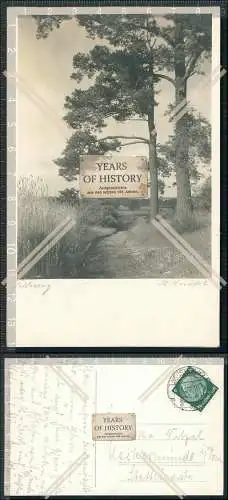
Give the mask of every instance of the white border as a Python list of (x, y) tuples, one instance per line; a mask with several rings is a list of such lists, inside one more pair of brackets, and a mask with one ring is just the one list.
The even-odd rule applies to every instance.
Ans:
[[(30, 287), (28, 281), (23, 280), (23, 284), (28, 284), (28, 289), (17, 287), (17, 333), (14, 342), (8, 334), (8, 345), (15, 344), (19, 347), (53, 347), (146, 346), (217, 347), (219, 343), (219, 289), (210, 280), (157, 280), (147, 279), (117, 280), (33, 280), (37, 283), (52, 285), (47, 294), (42, 295), (40, 290)], [(219, 225), (218, 203), (220, 187), (220, 78), (212, 87), (212, 268), (219, 276), (219, 236), (220, 232)], [(220, 9), (216, 7), (202, 7), (200, 13), (213, 13), (212, 30), (213, 36), (212, 53), (212, 71), (220, 65)], [(72, 14), (72, 8), (49, 8), (27, 8), (27, 14)], [(121, 7), (102, 7), (102, 13), (146, 13), (149, 7), (127, 7), (123, 12)], [(177, 7), (175, 13), (199, 13), (199, 8)], [(90, 14), (98, 13), (97, 7), (80, 7), (77, 12)], [(154, 14), (163, 14), (169, 11), (174, 12), (172, 7), (157, 7), (152, 9)], [(24, 8), (9, 8), (16, 16), (25, 14)]]

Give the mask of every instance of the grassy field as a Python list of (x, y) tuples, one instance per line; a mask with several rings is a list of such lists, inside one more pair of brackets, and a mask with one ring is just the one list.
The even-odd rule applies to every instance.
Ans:
[[(105, 261), (106, 277), (123, 278), (199, 278), (205, 277), (184, 257), (182, 253), (173, 246), (152, 224), (147, 222), (141, 217), (137, 217), (134, 221), (130, 228), (126, 231), (119, 232), (109, 237), (106, 241), (99, 244), (97, 249), (96, 256), (97, 262)], [(209, 215), (200, 213), (198, 217), (199, 222), (202, 217), (202, 227), (194, 232), (181, 234), (182, 236), (210, 265), (210, 241), (211, 237), (210, 232)]]
[[(118, 211), (111, 206), (96, 200), (85, 201), (75, 206), (55, 200), (49, 198), (46, 187), (42, 180), (37, 181), (31, 178), (20, 179), (18, 186), (18, 264), (27, 257), (32, 250), (64, 220), (69, 217), (75, 221), (74, 226), (23, 278), (152, 278), (199, 278), (203, 276), (186, 259), (151, 223), (147, 222), (145, 210), (126, 210)], [(195, 231), (181, 235), (209, 264), (211, 244), (210, 214), (206, 211), (196, 211), (197, 227)], [(165, 211), (165, 215), (171, 225), (173, 213)]]

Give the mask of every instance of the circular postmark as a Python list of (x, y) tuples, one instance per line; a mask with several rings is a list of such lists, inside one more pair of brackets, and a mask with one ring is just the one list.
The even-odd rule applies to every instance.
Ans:
[(206, 374), (201, 368), (195, 367), (183, 367), (176, 370), (170, 378), (168, 382), (167, 391), (168, 397), (172, 402), (174, 406), (182, 410), (189, 411), (193, 411), (201, 409), (205, 406), (204, 402), (208, 400), (209, 385), (213, 385), (210, 380)]

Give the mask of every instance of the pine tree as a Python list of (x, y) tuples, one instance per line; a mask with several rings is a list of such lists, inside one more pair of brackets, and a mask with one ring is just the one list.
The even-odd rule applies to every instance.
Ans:
[(211, 52), (211, 15), (194, 15), (175, 15), (165, 16), (168, 21), (170, 21), (169, 25), (161, 29), (161, 34), (166, 44), (166, 66), (168, 70), (174, 72), (174, 77), (171, 83), (175, 86), (175, 102), (174, 109), (178, 110), (175, 119), (175, 162), (177, 193), (176, 218), (181, 227), (190, 227), (193, 219), (193, 209), (191, 193), (189, 155), (190, 137), (188, 128), (189, 118), (187, 110), (187, 89), (188, 81), (194, 74), (202, 74), (201, 68), (201, 64), (204, 59), (209, 57)]

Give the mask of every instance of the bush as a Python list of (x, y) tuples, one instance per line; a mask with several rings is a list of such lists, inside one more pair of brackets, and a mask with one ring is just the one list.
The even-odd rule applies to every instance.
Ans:
[(204, 182), (200, 189), (199, 194), (195, 197), (194, 201), (194, 205), (196, 209), (210, 210), (211, 208), (211, 177), (208, 177)]
[(74, 188), (66, 188), (66, 189), (59, 192), (59, 195), (58, 200), (62, 203), (66, 203), (73, 206), (78, 205), (79, 205), (80, 198), (79, 197), (79, 191), (78, 191)]
[(202, 204), (205, 209), (210, 210), (211, 208), (211, 177), (208, 177), (205, 181), (202, 187), (201, 191), (200, 196), (202, 200)]

